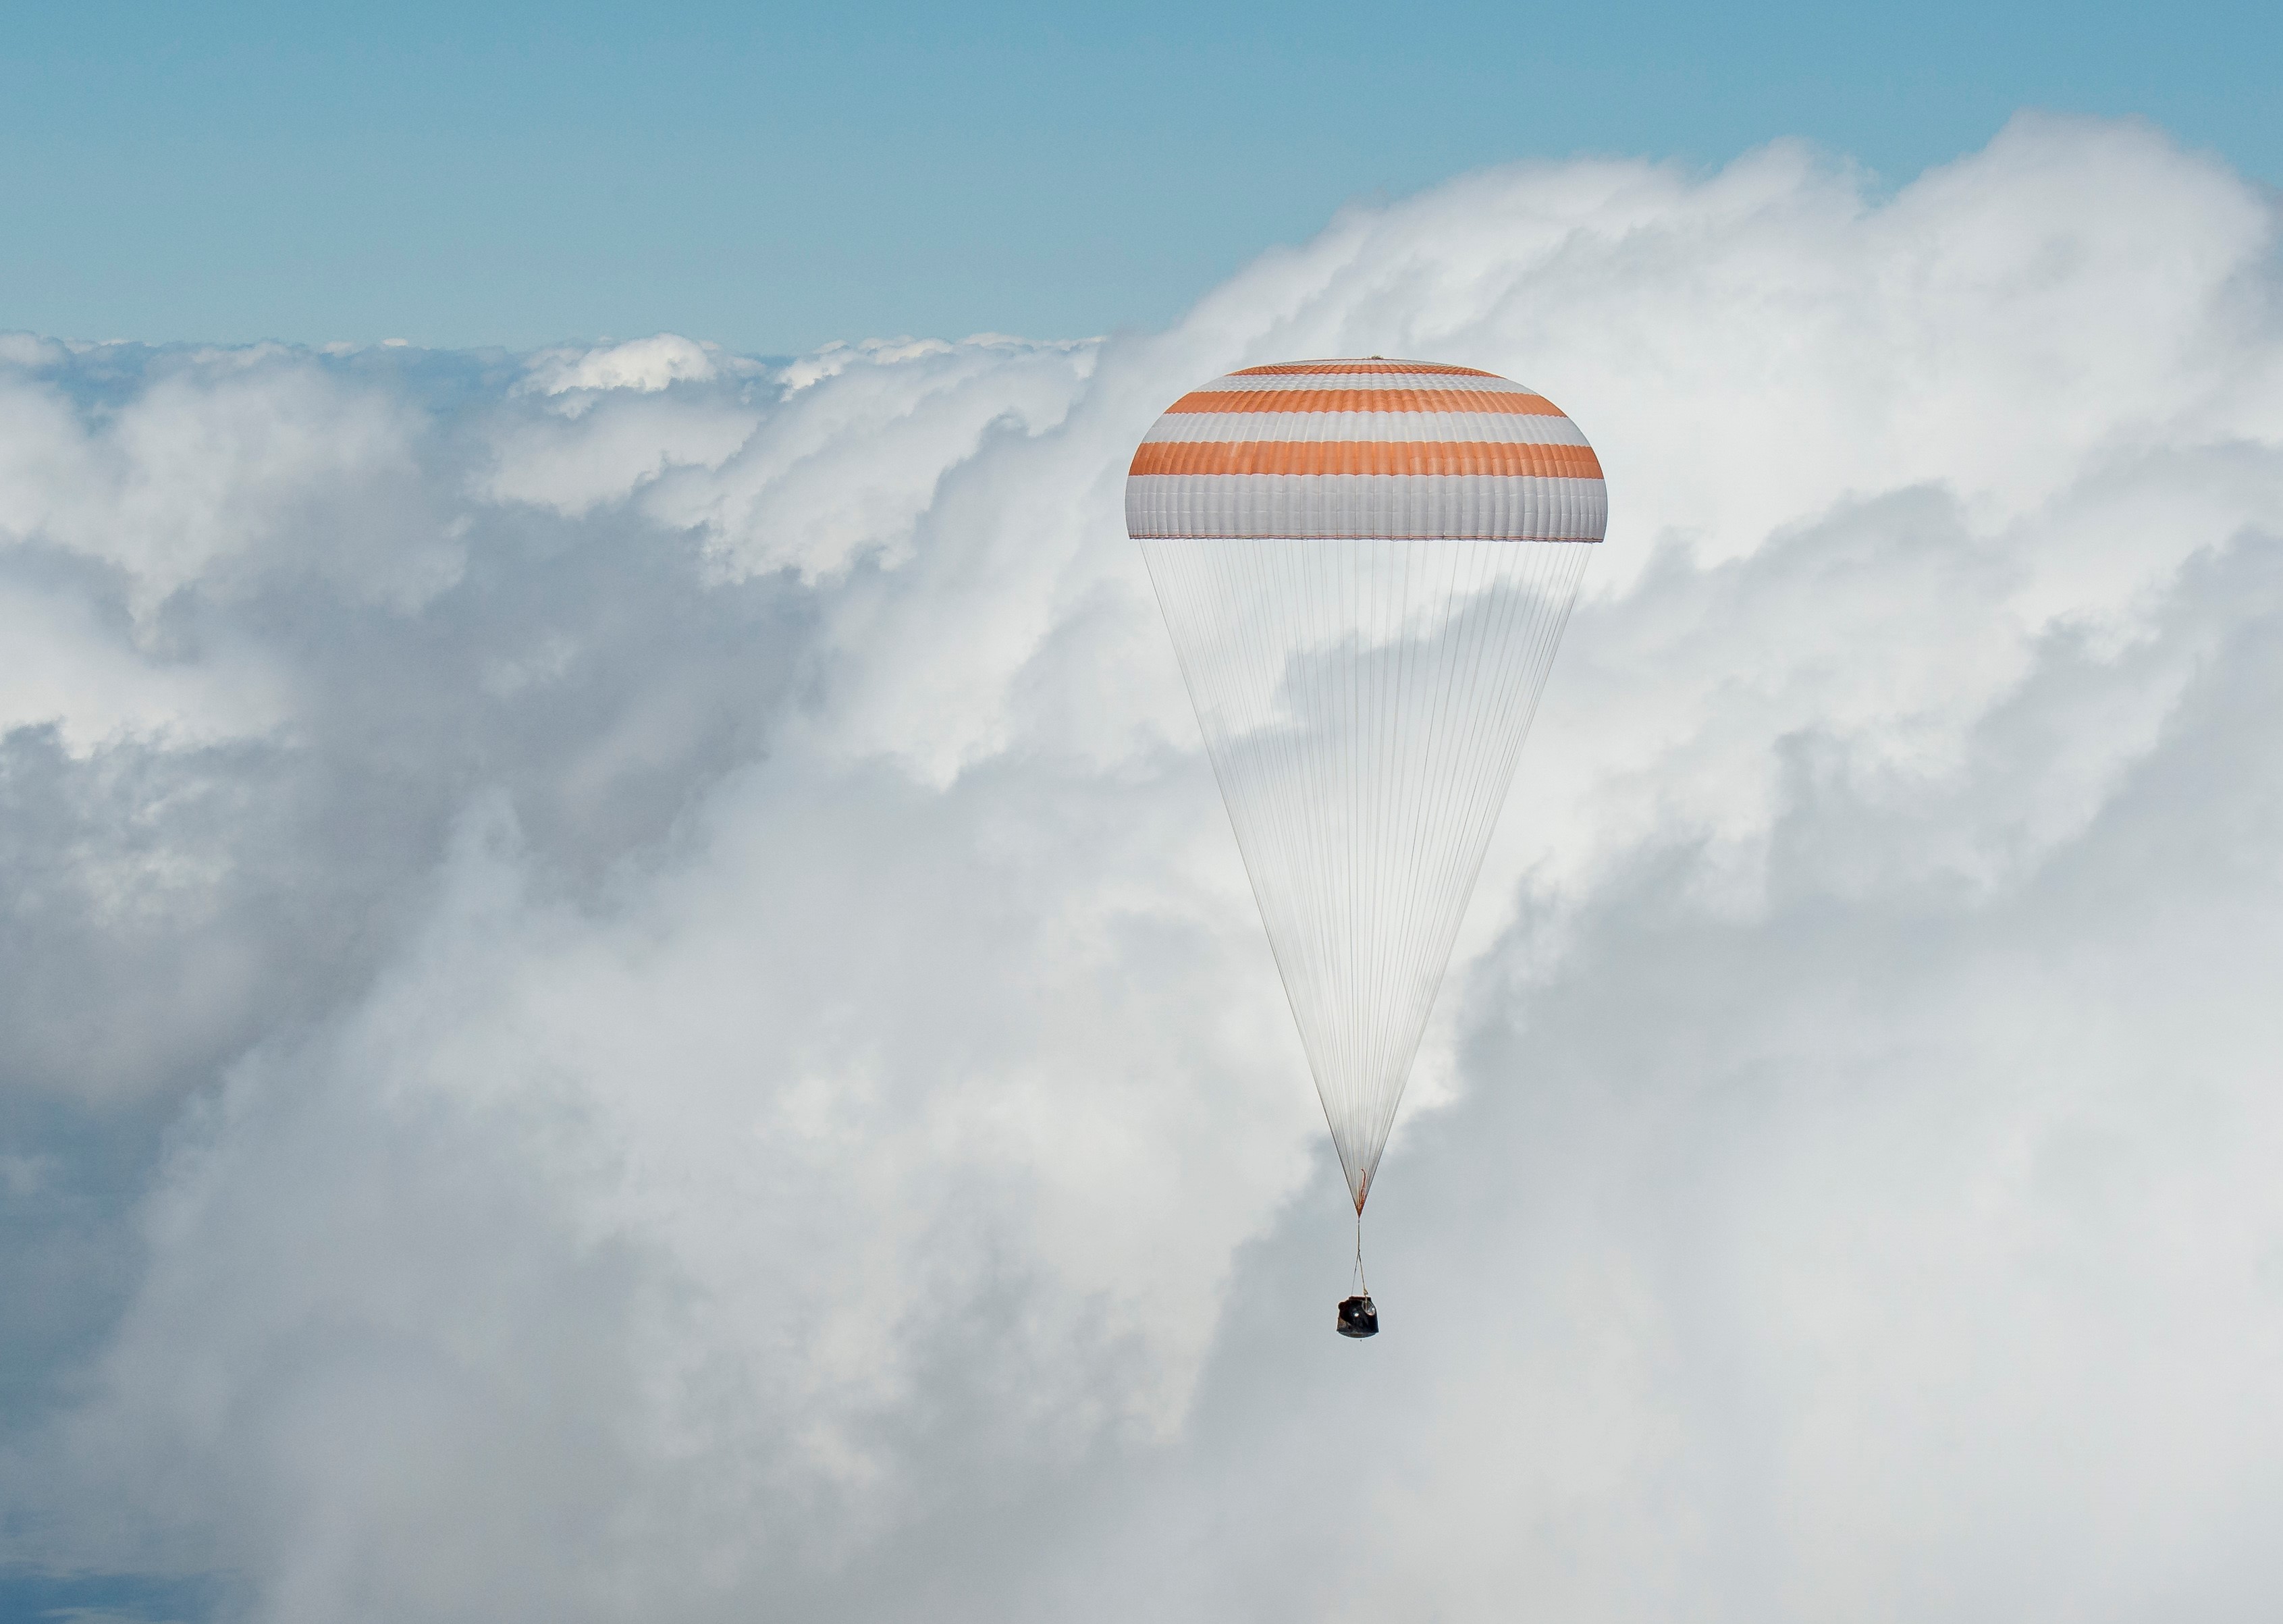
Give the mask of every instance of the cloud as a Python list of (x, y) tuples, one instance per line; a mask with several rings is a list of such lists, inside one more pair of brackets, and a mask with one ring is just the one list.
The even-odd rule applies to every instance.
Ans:
[[(216, 1576), (219, 1614), (268, 1619), (1189, 1616), (1716, 1618), (2238, 1616), (2274, 1591), (2266, 1535), (2283, 1503), (2266, 1391), (2283, 1332), (2282, 1110), (2271, 1088), (2283, 774), (2269, 742), (2282, 690), (2283, 363), (2271, 201), (2146, 128), (2030, 119), (1888, 198), (1803, 149), (1773, 147), (1710, 176), (1614, 161), (1502, 169), (1367, 210), (1242, 272), (1168, 332), (1074, 344), (895, 342), (748, 363), (676, 338), (519, 360), (391, 352), (0, 350), (0, 604), (28, 604), (0, 770), (10, 1276), (40, 1308), (9, 1333), (3, 1556), (61, 1568)], [(1362, 352), (1469, 360), (1545, 388), (1594, 437), (1613, 510), (1372, 1213), (1385, 1336), (1355, 1347), (1329, 1334), (1347, 1261), (1337, 1176), (1118, 499), (1130, 445), (1196, 378), (1275, 357)]]
[[(152, 358), (128, 398), (85, 411), (36, 370), (10, 377), (0, 406), (0, 535), (117, 571), (136, 618), (146, 620), (169, 595), (196, 584), (213, 595), (247, 590), (255, 574), (280, 570), (327, 575), (360, 594), (415, 606), (456, 579), (461, 556), (447, 527), (434, 524), (416, 440), (424, 425), (386, 392), (352, 389), (306, 356), (269, 347)], [(105, 369), (97, 359), (81, 381), (91, 390)]]
[(660, 392), (679, 382), (708, 382), (724, 371), (754, 371), (751, 363), (723, 354), (718, 347), (667, 333), (588, 349), (560, 348), (539, 352), (529, 360), (520, 388), (549, 396), (612, 391)]

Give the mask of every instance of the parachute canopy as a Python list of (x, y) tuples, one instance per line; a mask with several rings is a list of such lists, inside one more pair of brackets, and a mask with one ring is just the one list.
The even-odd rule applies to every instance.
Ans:
[(1146, 557), (1359, 1214), (1364, 1203), (1590, 550), (1605, 532), (1606, 498), (1600, 464), (1581, 431), (1541, 394), (1491, 374), (1457, 366), (1370, 358), (1256, 366), (1184, 394), (1157, 420), (1136, 452), (1126, 489), (1128, 527)]

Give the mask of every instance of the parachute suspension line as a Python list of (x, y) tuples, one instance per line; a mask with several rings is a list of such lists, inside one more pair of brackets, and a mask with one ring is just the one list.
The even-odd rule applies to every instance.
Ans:
[(1393, 1122), (1591, 545), (1510, 540), (1148, 537), (1142, 546), (1352, 1194), (1367, 1189)]
[(1351, 1294), (1367, 1298), (1371, 1295), (1364, 1269), (1362, 1232), (1362, 1208), (1359, 1204), (1356, 1214), (1354, 1264), (1351, 1285)]

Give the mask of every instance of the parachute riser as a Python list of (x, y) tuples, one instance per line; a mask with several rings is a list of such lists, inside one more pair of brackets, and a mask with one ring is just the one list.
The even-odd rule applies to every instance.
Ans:
[(1344, 1336), (1359, 1339), (1376, 1335), (1378, 1327), (1375, 1309), (1364, 1272), (1361, 1230), (1361, 1201), (1357, 1210), (1354, 1270), (1352, 1279), (1352, 1294), (1338, 1305), (1336, 1328)]

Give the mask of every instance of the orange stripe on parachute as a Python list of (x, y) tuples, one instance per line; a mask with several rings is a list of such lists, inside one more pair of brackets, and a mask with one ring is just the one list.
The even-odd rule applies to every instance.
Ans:
[(1365, 361), (1332, 361), (1273, 364), (1244, 369), (1226, 376), (1239, 377), (1344, 374), (1429, 374), (1492, 377), (1499, 376), (1478, 369), (1447, 364), (1377, 360)]
[(1446, 413), (1481, 412), (1490, 414), (1562, 416), (1562, 411), (1544, 397), (1530, 393), (1462, 390), (1365, 389), (1352, 390), (1260, 390), (1196, 391), (1184, 396), (1167, 408), (1167, 415), (1204, 413), (1325, 412)]
[(1132, 462), (1129, 475), (1359, 475), (1485, 476), (1602, 478), (1602, 470), (1591, 447), (1524, 443), (1406, 441), (1261, 441), (1143, 442)]

